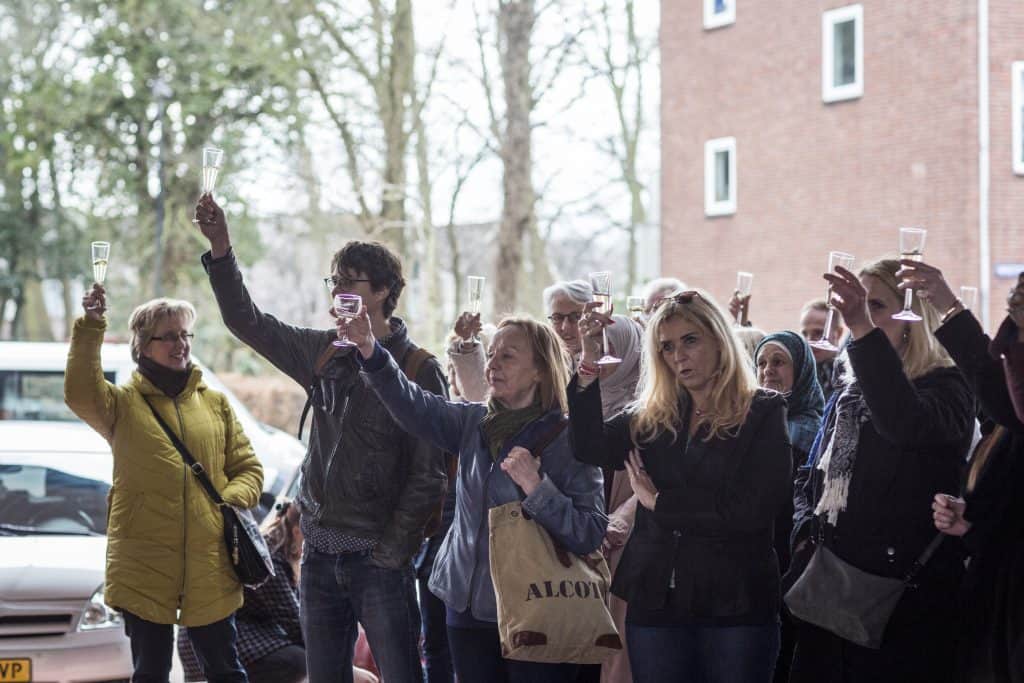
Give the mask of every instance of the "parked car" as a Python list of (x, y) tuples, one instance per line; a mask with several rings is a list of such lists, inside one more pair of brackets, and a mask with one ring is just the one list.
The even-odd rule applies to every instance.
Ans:
[[(0, 342), (0, 420), (55, 422), (79, 422), (77, 418), (63, 402), (64, 372), (68, 350), (68, 343), (32, 342)], [(259, 422), (215, 374), (193, 356), (193, 360), (203, 371), (204, 381), (212, 388), (226, 395), (264, 468), (264, 495), (260, 503), (265, 512), (272, 505), (275, 497), (292, 478), (306, 451), (302, 443), (287, 433)], [(128, 344), (104, 343), (101, 353), (103, 370), (108, 380), (117, 384), (126, 383), (135, 367)]]
[(104, 604), (103, 590), (106, 546), (107, 494), (111, 485), (111, 454), (109, 444), (86, 425), (66, 420), (44, 425), (31, 421), (0, 421), (0, 681), (66, 683), (73, 681), (128, 682), (133, 674), (129, 642), (124, 633), (121, 615)]

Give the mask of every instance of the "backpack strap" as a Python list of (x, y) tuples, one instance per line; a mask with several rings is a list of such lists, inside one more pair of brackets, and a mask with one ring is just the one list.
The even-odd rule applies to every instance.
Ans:
[(297, 438), (301, 441), (305, 422), (312, 404), (312, 395), (317, 377), (319, 377), (325, 367), (334, 357), (341, 347), (335, 347), (332, 340), (321, 352), (314, 363), (312, 380), (310, 386), (306, 389), (307, 398), (302, 410), (297, 434)]
[(419, 371), (422, 367), (423, 363), (430, 359), (435, 358), (429, 351), (421, 347), (412, 347), (406, 353), (403, 359), (402, 366), (402, 370), (408, 380), (415, 383)]

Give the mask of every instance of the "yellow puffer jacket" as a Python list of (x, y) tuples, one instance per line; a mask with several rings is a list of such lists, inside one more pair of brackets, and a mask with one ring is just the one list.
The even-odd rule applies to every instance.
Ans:
[(200, 463), (226, 502), (244, 508), (256, 506), (262, 487), (263, 469), (224, 395), (208, 388), (202, 381), (200, 369), (193, 367), (186, 389), (173, 400), (136, 371), (124, 386), (116, 386), (103, 379), (99, 353), (107, 323), (82, 317), (75, 323), (65, 377), (65, 400), (70, 409), (111, 443), (113, 458), (113, 484), (108, 496), (108, 541), (105, 592), (106, 604), (156, 623), (201, 626), (221, 620), (243, 606), (243, 590), (231, 566), (224, 541), (222, 516), (150, 412), (145, 396)]

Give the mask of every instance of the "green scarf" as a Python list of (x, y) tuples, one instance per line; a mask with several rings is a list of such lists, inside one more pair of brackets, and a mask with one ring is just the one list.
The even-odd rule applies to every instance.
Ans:
[(481, 427), (487, 440), (492, 459), (496, 462), (507, 440), (516, 434), (526, 425), (547, 413), (541, 404), (539, 394), (532, 405), (521, 409), (508, 409), (493, 399), (489, 400), (487, 413), (481, 422)]

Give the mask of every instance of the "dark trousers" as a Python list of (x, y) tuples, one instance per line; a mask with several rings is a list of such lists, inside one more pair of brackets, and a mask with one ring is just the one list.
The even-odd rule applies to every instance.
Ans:
[(430, 592), (427, 579), (422, 578), (418, 580), (419, 594), (419, 606), (422, 623), (423, 639), (423, 651), (425, 667), (425, 683), (453, 683), (453, 674), (446, 623), (446, 608), (443, 602)]
[(306, 674), (306, 653), (303, 647), (296, 645), (289, 645), (270, 653), (250, 664), (247, 668), (250, 683), (299, 683), (305, 680)]
[(395, 570), (374, 565), (368, 553), (325, 554), (317, 551), (305, 544), (300, 581), (300, 618), (305, 641), (309, 683), (351, 683), (354, 646), (358, 635), (358, 623), (362, 625), (382, 678), (390, 683), (423, 683), (418, 644), (421, 627), (411, 563)]
[(448, 631), (452, 660), (459, 683), (573, 683), (580, 667), (574, 664), (555, 664), (526, 662), (504, 659), (501, 655), (500, 639), (497, 628), (458, 628), (449, 626)]
[(681, 681), (689, 683), (770, 683), (779, 649), (779, 625), (775, 623), (766, 625), (717, 627), (703, 626), (676, 626), (660, 627), (640, 626), (627, 623), (627, 644), (634, 683), (655, 683)]
[[(128, 612), (123, 612), (125, 631), (130, 640), (134, 671), (131, 683), (167, 683), (171, 669), (174, 638), (172, 625), (151, 622)], [(189, 627), (188, 633), (191, 644), (209, 683), (248, 683), (246, 673), (239, 660), (236, 643), (237, 634), (233, 615), (207, 626)]]

